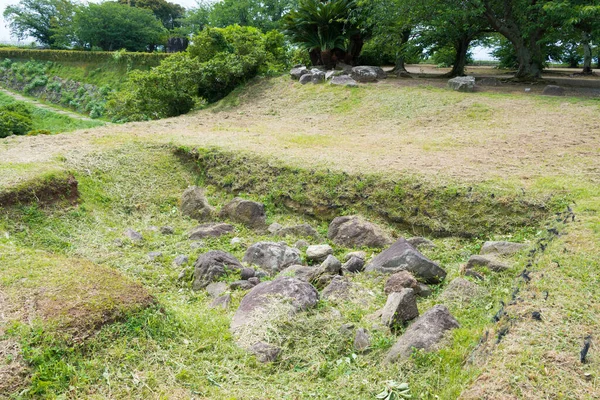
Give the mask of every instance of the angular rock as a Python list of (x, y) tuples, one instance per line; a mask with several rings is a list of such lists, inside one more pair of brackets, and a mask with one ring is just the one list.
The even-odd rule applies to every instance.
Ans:
[(173, 261), (173, 264), (176, 266), (180, 266), (187, 263), (189, 260), (189, 258), (187, 256), (183, 255), (177, 255)]
[(435, 244), (431, 241), (425, 238), (421, 237), (414, 237), (407, 239), (407, 242), (417, 249), (424, 248), (436, 248)]
[(320, 71), (313, 71), (312, 73), (312, 77), (311, 82), (314, 84), (319, 84), (325, 82), (325, 78), (326, 76), (324, 72)]
[(300, 250), (288, 246), (284, 243), (266, 242), (258, 242), (249, 247), (244, 255), (243, 262), (251, 265), (255, 265), (265, 270), (273, 275), (289, 266), (297, 264), (301, 264)]
[(299, 80), (302, 76), (310, 73), (310, 71), (304, 66), (298, 66), (293, 68), (290, 72), (292, 79)]
[(332, 255), (328, 255), (319, 268), (319, 272), (322, 274), (339, 275), (341, 272), (342, 264), (337, 258)]
[(269, 344), (264, 342), (257, 342), (251, 347), (250, 351), (255, 355), (259, 362), (264, 363), (272, 362), (276, 361), (278, 357), (281, 352), (280, 348)]
[(148, 253), (148, 258), (152, 261), (156, 260), (157, 259), (162, 257), (163, 255), (163, 253), (161, 252), (152, 252)]
[(432, 295), (433, 293), (432, 289), (427, 285), (422, 283), (418, 283), (418, 285), (415, 291), (418, 296), (423, 297), (428, 297)]
[(440, 283), (446, 276), (446, 272), (438, 265), (424, 256), (404, 239), (400, 239), (372, 260), (366, 267), (365, 271), (375, 271), (385, 273), (394, 273), (404, 270), (413, 274), (417, 279), (421, 279), (426, 283)]
[(244, 243), (242, 243), (242, 239), (238, 237), (235, 237), (230, 240), (230, 245), (233, 246), (240, 246)]
[(542, 95), (551, 96), (564, 96), (565, 94), (565, 89), (562, 87), (554, 85), (547, 85), (543, 90)]
[(138, 232), (129, 228), (125, 230), (124, 235), (132, 241), (135, 242), (139, 242), (143, 240), (143, 236)]
[(312, 80), (313, 74), (309, 72), (310, 73), (305, 74), (300, 77), (299, 82), (300, 84), (305, 85), (312, 82)]
[(241, 279), (243, 280), (247, 280), (255, 276), (255, 270), (251, 268), (243, 268), (241, 271)]
[(359, 258), (353, 256), (347, 261), (342, 265), (342, 270), (345, 271), (352, 273), (356, 273), (361, 272), (364, 270), (365, 263), (364, 259)]
[(457, 77), (453, 78), (448, 81), (448, 87), (455, 91), (464, 92), (475, 92), (475, 78), (472, 76), (465, 76), (463, 77)]
[(386, 362), (393, 362), (399, 359), (405, 359), (410, 357), (414, 349), (424, 349), (426, 352), (430, 350), (443, 339), (444, 334), (448, 331), (459, 327), (459, 324), (444, 305), (436, 305), (422, 315), (419, 319), (409, 326), (405, 332), (398, 340), (388, 353), (386, 357)]
[(322, 291), (321, 296), (323, 299), (332, 300), (339, 299), (343, 299), (347, 298), (350, 294), (350, 290), (352, 285), (347, 279), (343, 277), (338, 275), (333, 278), (327, 287)]
[(276, 232), (277, 235), (283, 237), (290, 236), (319, 238), (320, 235), (318, 233), (314, 228), (307, 224), (300, 224), (295, 226), (287, 227), (283, 227)]
[(390, 276), (386, 282), (384, 288), (384, 293), (389, 294), (395, 292), (400, 292), (406, 288), (414, 289), (415, 293), (419, 290), (419, 286), (417, 280), (407, 271), (400, 271)]
[(170, 235), (174, 234), (174, 228), (173, 228), (170, 226), (164, 226), (160, 228), (160, 230), (161, 234), (166, 235)]
[(209, 284), (206, 288), (207, 293), (211, 296), (211, 297), (216, 298), (220, 296), (228, 290), (228, 285), (224, 282), (214, 282)]
[(299, 249), (307, 249), (310, 244), (305, 240), (299, 240), (294, 244), (294, 248)]
[(263, 228), (266, 224), (266, 216), (263, 204), (256, 202), (239, 198), (235, 198), (221, 209), (219, 215), (223, 218), (227, 218), (232, 221), (240, 223), (252, 228)]
[(235, 228), (231, 225), (224, 223), (207, 223), (198, 226), (191, 230), (189, 234), (189, 240), (198, 240), (210, 237), (217, 237), (233, 232)]
[(331, 223), (328, 230), (328, 238), (338, 245), (349, 247), (372, 247), (381, 248), (391, 243), (390, 237), (380, 228), (374, 224), (365, 220), (358, 216), (346, 216), (335, 218)]
[(491, 254), (496, 254), (504, 256), (512, 255), (518, 252), (527, 247), (527, 245), (520, 243), (509, 242), (503, 241), (486, 241), (480, 251), (480, 255)]
[(388, 297), (386, 304), (382, 310), (381, 321), (385, 326), (392, 327), (403, 324), (419, 316), (415, 295), (413, 289), (408, 289), (406, 288), (399, 292), (392, 292)]
[(295, 277), (296, 278), (306, 282), (310, 282), (318, 273), (318, 268), (299, 265), (292, 265), (283, 270), (279, 274), (279, 276)]
[(333, 250), (331, 246), (325, 244), (321, 245), (312, 245), (307, 247), (306, 254), (306, 259), (313, 261), (321, 261), (328, 257), (328, 256), (333, 254)]
[(355, 252), (350, 252), (345, 255), (344, 260), (346, 262), (350, 260), (351, 258), (355, 257), (360, 259), (364, 261), (364, 259), (365, 261), (367, 256), (366, 252), (362, 251), (353, 251)]
[(344, 72), (343, 71), (331, 70), (329, 71), (327, 71), (325, 77), (327, 81), (328, 81), (334, 77), (339, 76), (344, 74)]
[(478, 296), (482, 291), (480, 287), (476, 284), (470, 281), (460, 277), (458, 277), (451, 281), (448, 286), (441, 295), (440, 298), (445, 301), (449, 301), (470, 302), (472, 298)]
[(343, 72), (345, 74), (350, 74), (352, 71), (353, 66), (344, 63), (342, 62), (338, 62), (335, 67), (335, 70)]
[(254, 283), (247, 280), (239, 280), (230, 283), (229, 288), (232, 290), (249, 290), (256, 286)]
[(267, 228), (268, 232), (272, 234), (276, 234), (277, 232), (283, 228), (283, 226), (278, 223), (274, 222)]
[(351, 87), (358, 87), (358, 83), (351, 77), (348, 75), (341, 75), (337, 76), (334, 76), (330, 81), (330, 85), (340, 86)]
[(290, 307), (289, 311), (293, 313), (313, 307), (318, 301), (319, 295), (316, 289), (308, 283), (295, 278), (287, 277), (279, 277), (272, 281), (263, 282), (253, 288), (242, 300), (239, 307), (234, 316), (231, 323), (231, 328), (234, 332), (245, 325), (253, 323), (262, 323), (263, 319), (268, 317), (269, 311), (272, 307), (278, 304), (285, 304)]
[(209, 308), (217, 308), (226, 309), (229, 307), (231, 300), (231, 294), (227, 293), (216, 298), (210, 303)]
[(494, 272), (501, 272), (509, 269), (509, 266), (503, 263), (492, 258), (478, 255), (472, 255), (469, 259), (466, 265), (466, 270), (469, 270), (477, 268), (486, 268)]
[(199, 256), (194, 266), (194, 275), (193, 290), (199, 290), (206, 287), (212, 282), (223, 276), (229, 272), (241, 270), (243, 268), (240, 262), (232, 255), (223, 251), (213, 250)]
[(181, 199), (181, 213), (186, 216), (199, 221), (206, 221), (211, 219), (214, 213), (214, 208), (210, 206), (206, 197), (203, 189), (195, 186), (192, 186), (185, 190)]
[(356, 332), (356, 333), (353, 345), (355, 350), (362, 353), (367, 351), (370, 348), (371, 344), (370, 336), (364, 328), (359, 328)]
[(258, 277), (252, 277), (248, 279), (248, 283), (249, 282), (255, 286), (259, 284), (260, 282), (260, 278)]
[(360, 82), (375, 82), (378, 78), (378, 73), (373, 67), (367, 66), (359, 66), (352, 68), (351, 76), (355, 81)]

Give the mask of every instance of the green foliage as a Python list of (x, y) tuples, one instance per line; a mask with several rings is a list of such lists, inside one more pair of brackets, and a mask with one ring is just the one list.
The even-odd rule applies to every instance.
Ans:
[[(456, 49), (451, 46), (445, 46), (440, 48), (431, 55), (431, 61), (435, 64), (440, 67), (449, 67), (453, 65), (456, 59)], [(472, 53), (468, 52), (466, 61), (471, 64), (473, 61)]]
[(282, 35), (276, 32), (262, 34), (258, 29), (250, 27), (231, 26), (226, 28), (207, 28), (195, 37), (192, 44), (185, 53), (179, 53), (167, 59), (159, 66), (147, 72), (135, 71), (130, 74), (128, 82), (121, 91), (114, 95), (108, 106), (114, 120), (143, 120), (170, 117), (186, 113), (193, 108), (196, 103), (206, 101), (211, 102), (221, 99), (239, 85), (258, 74), (266, 74), (283, 69), (285, 54)]
[(177, 4), (165, 1), (166, 0), (118, 0), (120, 4), (150, 10), (166, 29), (171, 31), (180, 26), (181, 24), (180, 20), (182, 19), (185, 13), (185, 8)]
[(126, 65), (130, 65), (131, 69), (137, 69), (147, 67), (157, 66), (162, 60), (170, 56), (170, 54), (130, 52), (120, 52), (118, 57), (115, 57), (115, 52), (96, 52), (84, 51), (62, 50), (36, 50), (20, 48), (0, 48), (0, 58), (4, 60), (0, 66), (7, 67), (6, 63), (10, 64), (15, 61), (27, 61), (31, 60), (42, 61), (50, 61), (60, 63), (81, 63)]
[(285, 14), (296, 7), (297, 0), (224, 0), (213, 5), (210, 14), (210, 24), (217, 27), (224, 27), (237, 24), (243, 26), (251, 26), (259, 28), (264, 32), (281, 28), (281, 21)]
[(30, 111), (26, 104), (18, 102), (6, 105), (0, 107), (0, 139), (11, 135), (24, 135), (32, 129), (33, 124)]

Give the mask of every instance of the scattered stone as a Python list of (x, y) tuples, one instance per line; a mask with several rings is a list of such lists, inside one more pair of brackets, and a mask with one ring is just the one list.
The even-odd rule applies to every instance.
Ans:
[(407, 271), (400, 271), (390, 276), (386, 282), (384, 288), (384, 293), (388, 294), (395, 292), (401, 292), (403, 289), (408, 288), (413, 289), (416, 293), (418, 290), (418, 283), (411, 273)]
[(186, 216), (199, 221), (206, 221), (211, 219), (214, 213), (214, 208), (210, 206), (206, 197), (203, 189), (195, 186), (192, 186), (185, 190), (181, 199), (181, 213)]
[(321, 293), (321, 297), (328, 300), (345, 299), (350, 295), (350, 290), (352, 285), (347, 279), (343, 277), (338, 275), (333, 278), (329, 284)]
[(248, 279), (248, 282), (252, 283), (255, 286), (259, 284), (260, 282), (260, 278), (256, 277), (252, 277)]
[(238, 237), (235, 237), (231, 239), (230, 244), (232, 246), (237, 246), (242, 244), (242, 239)]
[(193, 290), (199, 290), (208, 286), (211, 282), (215, 281), (229, 272), (241, 270), (243, 268), (239, 261), (232, 255), (226, 252), (217, 250), (213, 250), (199, 256), (194, 266), (194, 277)]
[(243, 280), (247, 280), (255, 276), (255, 270), (251, 268), (243, 268), (241, 271), (241, 279)]
[(520, 243), (509, 242), (503, 241), (486, 241), (482, 247), (480, 253), (481, 255), (490, 254), (496, 254), (504, 256), (512, 255), (518, 252), (527, 247), (527, 245)]
[(441, 295), (440, 299), (448, 301), (470, 302), (472, 298), (478, 296), (481, 292), (481, 288), (476, 284), (463, 278), (459, 277), (451, 281), (448, 286)]
[(465, 76), (463, 77), (457, 77), (453, 78), (448, 81), (448, 87), (455, 91), (464, 92), (475, 92), (475, 78), (472, 76)]
[(319, 268), (319, 272), (322, 274), (339, 275), (341, 272), (342, 264), (337, 258), (332, 255), (328, 255)]
[(226, 309), (229, 307), (231, 300), (231, 295), (228, 293), (215, 298), (211, 303), (210, 302), (209, 308), (217, 308)]
[(259, 362), (264, 363), (272, 362), (276, 361), (278, 357), (281, 352), (281, 349), (277, 347), (264, 342), (257, 342), (251, 347), (250, 351), (255, 355)]
[(502, 272), (510, 268), (509, 266), (496, 260), (492, 258), (487, 257), (478, 255), (472, 255), (469, 259), (466, 266), (466, 271), (471, 270), (475, 268), (482, 268), (480, 267), (486, 268), (494, 272)]
[(312, 245), (307, 247), (306, 254), (306, 259), (313, 261), (321, 261), (328, 257), (328, 256), (333, 254), (333, 250), (332, 247), (326, 244), (321, 245)]
[(289, 247), (284, 243), (264, 242), (258, 242), (249, 247), (244, 256), (243, 261), (244, 262), (250, 265), (255, 265), (268, 271), (269, 273), (274, 274), (292, 265), (301, 264), (300, 250)]
[(410, 272), (419, 279), (421, 279), (427, 283), (440, 283), (446, 276), (446, 271), (442, 269), (439, 265), (425, 257), (405, 240), (401, 238), (396, 242), (377, 256), (366, 267), (365, 271), (376, 271), (386, 273), (393, 273), (405, 270)]
[(224, 223), (207, 223), (198, 226), (191, 231), (189, 235), (189, 240), (198, 240), (210, 237), (217, 237), (233, 232), (235, 228), (231, 225)]
[(382, 310), (381, 322), (386, 326), (391, 327), (404, 324), (406, 322), (418, 317), (419, 313), (417, 308), (416, 299), (413, 289), (408, 289), (406, 288), (399, 292), (392, 292), (388, 297), (386, 304)]
[(232, 290), (249, 290), (256, 286), (255, 285), (255, 284), (247, 280), (239, 280), (230, 283), (229, 288)]
[(115, 246), (119, 247), (123, 247), (124, 246), (124, 242), (120, 239), (116, 239), (112, 242), (116, 245)]
[(282, 276), (294, 277), (303, 281), (309, 282), (316, 276), (318, 272), (318, 268), (299, 265), (292, 265), (281, 271), (279, 275)]
[(386, 358), (386, 362), (394, 362), (399, 359), (405, 359), (410, 357), (414, 349), (422, 349), (428, 351), (441, 341), (445, 333), (452, 329), (459, 328), (459, 324), (444, 305), (436, 305), (422, 315), (419, 319), (409, 326), (405, 332), (398, 340), (389, 352)]
[(231, 323), (231, 328), (234, 332), (245, 325), (253, 323), (261, 323), (268, 317), (270, 308), (279, 304), (284, 304), (289, 306), (289, 311), (293, 313), (311, 308), (317, 304), (319, 295), (316, 289), (308, 283), (295, 278), (287, 277), (279, 277), (272, 281), (263, 282), (253, 288), (242, 300), (239, 307), (234, 316)]
[(283, 227), (276, 232), (277, 235), (282, 237), (291, 236), (301, 237), (318, 238), (321, 236), (318, 233), (313, 227), (308, 224), (304, 223), (305, 224), (301, 224), (289, 227)]
[(343, 336), (348, 336), (352, 335), (354, 328), (354, 324), (350, 323), (346, 323), (346, 324), (341, 325), (339, 329), (340, 334), (345, 335)]
[(367, 332), (364, 328), (359, 328), (356, 332), (355, 338), (354, 341), (354, 347), (356, 351), (363, 353), (367, 351), (370, 347), (371, 346), (371, 342), (370, 337)]
[(255, 277), (261, 279), (265, 278), (269, 276), (268, 273), (262, 270), (255, 270)]
[(338, 245), (349, 247), (372, 247), (381, 248), (391, 243), (390, 237), (380, 228), (374, 224), (365, 220), (361, 217), (357, 216), (336, 217), (331, 223), (328, 230), (328, 238)]
[(551, 96), (564, 96), (565, 94), (565, 89), (562, 87), (555, 85), (547, 85), (543, 90), (542, 95)]
[(532, 319), (539, 321), (542, 321), (542, 317), (540, 312), (539, 311), (536, 311), (532, 312)]
[(152, 261), (156, 260), (157, 258), (161, 258), (163, 255), (163, 253), (161, 252), (152, 252), (148, 253), (148, 258)]
[(364, 259), (363, 259), (356, 257), (352, 257), (342, 265), (342, 269), (345, 271), (352, 273), (358, 273), (363, 271), (364, 269), (365, 263)]
[(417, 289), (415, 291), (418, 296), (425, 298), (431, 296), (433, 293), (432, 289), (427, 285), (422, 283), (418, 283)]
[(232, 221), (240, 223), (253, 228), (263, 228), (266, 223), (266, 216), (263, 204), (257, 202), (246, 200), (239, 198), (235, 198), (221, 209), (219, 215), (223, 218), (228, 218)]
[(365, 83), (368, 82), (375, 82), (378, 78), (378, 73), (373, 67), (365, 66), (358, 66), (353, 68), (352, 69), (351, 77), (356, 81)]
[(222, 282), (214, 282), (207, 285), (206, 290), (209, 295), (214, 298), (216, 298), (220, 296), (227, 291), (228, 287), (226, 283)]
[(407, 239), (407, 242), (417, 249), (424, 248), (435, 248), (436, 246), (433, 242), (425, 238), (421, 237), (414, 237)]
[(324, 72), (320, 71), (316, 70), (318, 71), (313, 70), (312, 73), (312, 78), (311, 80), (313, 84), (319, 84), (325, 82), (326, 75)]
[(366, 252), (362, 251), (356, 251), (354, 252), (350, 252), (345, 255), (344, 260), (346, 262), (350, 260), (351, 258), (355, 257), (360, 259), (364, 261), (364, 259), (365, 261), (367, 256)]
[(294, 67), (290, 72), (292, 79), (299, 80), (302, 76), (310, 73), (310, 72), (305, 66), (301, 65), (301, 66)]
[(314, 76), (310, 73), (309, 73), (302, 75), (299, 80), (299, 83), (303, 85), (305, 85), (312, 82), (312, 77)]
[(132, 241), (135, 242), (139, 242), (143, 240), (143, 236), (138, 232), (129, 228), (126, 231), (125, 229), (124, 235)]
[(330, 84), (331, 85), (339, 86), (352, 87), (358, 87), (358, 83), (351, 77), (348, 75), (341, 75), (332, 77)]
[(170, 226), (164, 226), (160, 228), (160, 233), (164, 235), (170, 235), (174, 234), (174, 228), (173, 228)]
[(305, 240), (298, 240), (294, 245), (295, 248), (300, 250), (308, 248), (308, 247), (310, 244)]
[(284, 227), (280, 224), (276, 222), (274, 222), (267, 228), (268, 232), (272, 234), (276, 234), (277, 232), (283, 228)]

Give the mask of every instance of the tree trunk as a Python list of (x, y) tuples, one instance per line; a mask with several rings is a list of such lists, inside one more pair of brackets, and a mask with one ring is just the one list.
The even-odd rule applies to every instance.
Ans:
[(590, 34), (586, 32), (583, 32), (582, 43), (584, 51), (583, 74), (586, 75), (590, 75), (593, 73), (592, 68), (592, 50), (590, 42), (591, 38)]
[(404, 48), (406, 47), (406, 43), (409, 41), (411, 33), (411, 29), (404, 29), (401, 33), (401, 38), (400, 49), (397, 55), (394, 68), (391, 72), (399, 76), (399, 77), (404, 76), (410, 76), (408, 71), (406, 70), (405, 63), (405, 53)]
[(458, 40), (455, 44), (455, 49), (456, 53), (455, 58), (452, 69), (448, 75), (450, 77), (465, 76), (465, 69), (467, 61), (467, 57), (468, 51), (471, 41), (470, 37), (464, 36)]
[(347, 64), (352, 65), (356, 65), (365, 42), (360, 34), (354, 34), (350, 39), (348, 49), (344, 61)]
[(324, 65), (327, 70), (333, 69), (332, 58), (332, 50), (322, 50), (321, 53), (321, 59), (322, 65)]
[(310, 51), (309, 50), (309, 55), (311, 62), (313, 66), (321, 65), (320, 52), (318, 49), (314, 49)]
[(522, 81), (532, 81), (541, 78), (541, 74), (543, 69), (543, 57), (541, 47), (535, 38), (531, 38), (527, 44), (524, 40), (512, 41), (516, 51), (519, 66), (515, 76), (516, 79)]

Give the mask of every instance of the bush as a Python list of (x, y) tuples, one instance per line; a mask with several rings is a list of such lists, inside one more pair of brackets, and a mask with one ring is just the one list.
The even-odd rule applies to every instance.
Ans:
[(33, 125), (31, 116), (31, 112), (25, 103), (16, 102), (11, 104), (0, 107), (0, 139), (12, 135), (24, 135), (31, 131)]
[(207, 28), (196, 36), (186, 52), (176, 54), (164, 60), (159, 66), (147, 71), (131, 71), (128, 81), (118, 93), (113, 94), (107, 105), (109, 114), (116, 121), (126, 121), (156, 119), (175, 116), (189, 112), (197, 103), (205, 101), (214, 102), (224, 97), (236, 87), (258, 74), (269, 74), (282, 71), (285, 66), (286, 53), (283, 36), (278, 32), (261, 33), (258, 29), (251, 27), (241, 27), (236, 25), (225, 28)]

